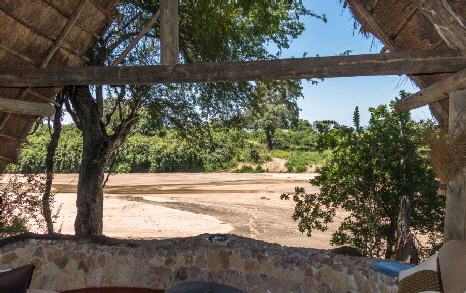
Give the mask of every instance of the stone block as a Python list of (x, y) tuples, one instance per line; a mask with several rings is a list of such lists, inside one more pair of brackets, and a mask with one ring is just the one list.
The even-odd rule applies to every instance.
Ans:
[(18, 257), (16, 253), (12, 252), (1, 256), (0, 264), (9, 264), (18, 259)]
[(235, 250), (231, 252), (230, 261), (230, 269), (237, 270), (243, 270), (243, 261), (241, 257), (241, 253), (239, 250)]
[(226, 250), (220, 250), (219, 253), (219, 259), (221, 266), (222, 269), (228, 269), (230, 266), (230, 257)]
[(194, 265), (200, 268), (206, 268), (207, 264), (206, 256), (205, 255), (205, 251), (200, 251), (198, 255), (196, 256), (194, 261)]
[(188, 251), (188, 252), (184, 254), (184, 264), (189, 266), (193, 264), (193, 257), (192, 253)]
[(244, 270), (249, 273), (253, 273), (252, 272), (254, 268), (254, 264), (255, 264), (253, 260), (249, 259), (244, 262)]
[(71, 257), (72, 259), (79, 260), (84, 260), (88, 257), (87, 256), (85, 253), (81, 252), (76, 252), (72, 254)]
[(17, 255), (20, 260), (28, 260), (32, 257), (31, 256), (26, 248), (21, 248), (16, 251), (16, 253)]
[(212, 270), (220, 270), (222, 267), (222, 265), (220, 257), (220, 251), (218, 250), (207, 250), (206, 253), (208, 268)]
[(276, 274), (275, 269), (272, 264), (268, 263), (264, 263), (261, 268), (261, 271), (265, 274), (269, 276), (272, 276)]
[(97, 264), (101, 267), (103, 268), (103, 266), (104, 268), (107, 262), (107, 259), (105, 254), (101, 254), (103, 255), (99, 255), (97, 259)]

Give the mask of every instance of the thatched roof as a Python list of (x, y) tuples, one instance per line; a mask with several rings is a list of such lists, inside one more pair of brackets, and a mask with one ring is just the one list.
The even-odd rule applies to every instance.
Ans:
[[(26, 69), (44, 67), (56, 67), (81, 66), (87, 59), (84, 54), (99, 38), (110, 22), (117, 0), (68, 0), (64, 1), (42, 0), (27, 1), (7, 0), (0, 0), (0, 70), (13, 69)], [(0, 113), (0, 174), (9, 162), (16, 162), (18, 150), (34, 124), (40, 117), (36, 116), (4, 113)], [(49, 103), (61, 88), (0, 88), (0, 98), (5, 98), (45, 103)]]
[[(448, 46), (439, 34), (435, 31), (434, 26), (421, 12), (415, 0), (348, 0), (344, 2), (348, 4), (354, 16), (361, 25), (361, 30), (365, 33), (370, 33), (380, 40), (385, 44), (385, 48), (392, 52), (399, 51), (410, 51), (440, 49), (448, 48)], [(423, 75), (411, 76), (411, 79), (422, 89), (423, 89), (451, 75), (452, 74), (431, 74)], [(448, 115), (448, 100), (444, 100), (430, 105), (431, 113), (442, 123), (446, 123)], [(460, 16), (466, 17), (466, 0), (451, 0), (447, 2), (452, 4)]]
[[(85, 51), (94, 44), (110, 22), (111, 17), (118, 0), (69, 0), (65, 1), (43, 0), (26, 1), (8, 0), (0, 0), (0, 70), (16, 69), (17, 70), (41, 67), (54, 67), (81, 66), (86, 60)], [(355, 17), (361, 23), (363, 32), (369, 32), (381, 40), (389, 51), (409, 51), (439, 49), (444, 49), (449, 47), (436, 31), (432, 22), (423, 15), (416, 4), (428, 0), (346, 0)], [(17, 152), (38, 116), (0, 113), (0, 172), (2, 172), (7, 164), (17, 160)], [(59, 90), (59, 88), (0, 88), (0, 98), (40, 102), (49, 102)], [(447, 77), (452, 74), (424, 74), (411, 77), (420, 88), (424, 88)], [(440, 122), (445, 122), (448, 114), (448, 100), (431, 104), (431, 111)], [(441, 0), (452, 4), (462, 18), (466, 17), (466, 0)]]

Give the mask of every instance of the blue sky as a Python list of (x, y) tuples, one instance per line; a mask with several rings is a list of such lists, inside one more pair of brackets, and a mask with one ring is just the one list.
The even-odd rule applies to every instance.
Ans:
[[(334, 120), (341, 124), (351, 126), (353, 113), (356, 106), (359, 106), (361, 117), (361, 125), (366, 125), (370, 117), (367, 108), (387, 104), (398, 96), (400, 89), (415, 94), (419, 89), (405, 76), (375, 76), (373, 77), (361, 77), (329, 78), (315, 86), (303, 80), (303, 88), (304, 99), (300, 99), (298, 103), (301, 109), (300, 118), (312, 122), (316, 120)], [(307, 57), (320, 56), (333, 56), (348, 50), (352, 50), (352, 55), (363, 54), (379, 53), (383, 46), (379, 41), (372, 38), (368, 39), (353, 28), (353, 20), (348, 8), (344, 9), (339, 0), (304, 0), (303, 2), (308, 9), (318, 14), (326, 14), (328, 21), (327, 23), (312, 17), (305, 17), (301, 19), (305, 24), (306, 30), (298, 39), (293, 41), (289, 49), (283, 51), (282, 58), (302, 57), (304, 52), (308, 53)], [(427, 106), (411, 112), (414, 119), (430, 119), (431, 115)]]

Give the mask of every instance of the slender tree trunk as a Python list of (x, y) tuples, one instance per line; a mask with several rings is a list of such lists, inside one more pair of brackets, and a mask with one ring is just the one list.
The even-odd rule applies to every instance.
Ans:
[(273, 150), (275, 145), (275, 135), (274, 137), (275, 132), (273, 128), (266, 128), (265, 130), (267, 138), (268, 149), (271, 150)]
[(62, 115), (62, 107), (64, 102), (63, 97), (60, 96), (58, 99), (59, 106), (55, 107), (56, 111), (54, 116), (53, 131), (50, 142), (47, 148), (46, 163), (46, 175), (45, 190), (42, 199), (42, 213), (45, 219), (47, 227), (47, 231), (49, 234), (54, 233), (52, 214), (50, 206), (51, 189), (53, 180), (54, 170), (54, 159), (59, 140), (61, 135), (62, 127), (61, 121)]
[(415, 244), (415, 239), (410, 229), (411, 213), (411, 202), (408, 196), (403, 196), (400, 202), (400, 210), (399, 212), (397, 229), (396, 233), (397, 237), (397, 241), (395, 250), (394, 259), (399, 261), (408, 262), (415, 264), (419, 263), (419, 256), (418, 251)]

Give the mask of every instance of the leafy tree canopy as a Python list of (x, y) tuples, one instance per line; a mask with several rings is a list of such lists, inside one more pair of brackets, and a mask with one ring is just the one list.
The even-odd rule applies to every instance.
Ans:
[[(311, 15), (326, 21), (325, 15), (317, 15), (306, 9), (300, 3), (284, 3), (261, 1), (241, 1), (237, 3), (221, 2), (213, 4), (202, 1), (189, 1), (180, 4), (179, 10), (180, 46), (180, 63), (252, 60), (272, 59), (279, 57), (283, 48), (288, 48), (292, 40), (301, 34), (305, 28), (299, 17), (303, 15)], [(214, 119), (231, 120), (251, 108), (261, 100), (260, 92), (255, 90), (255, 83), (245, 82), (228, 83), (180, 84), (171, 84), (152, 86), (135, 86), (127, 87), (124, 94), (115, 90), (108, 90), (108, 98), (112, 98), (115, 103), (122, 104), (127, 107), (146, 106), (154, 113), (162, 118), (165, 125), (187, 130), (189, 126), (200, 125)], [(121, 53), (135, 36), (159, 8), (158, 1), (146, 0), (137, 0), (120, 6), (116, 20), (102, 40), (89, 54), (93, 65), (111, 64)], [(123, 61), (123, 65), (140, 65), (159, 64), (160, 60), (160, 26), (157, 22)], [(288, 86), (290, 81), (274, 82), (274, 88)], [(275, 44), (278, 49), (277, 53), (269, 53), (270, 44)], [(295, 86), (300, 91), (300, 81), (294, 81)]]
[[(423, 124), (412, 120), (409, 113), (396, 113), (393, 109), (395, 101), (388, 106), (383, 105), (376, 108), (370, 108), (371, 118), (367, 127), (359, 127), (359, 113), (357, 108), (354, 117), (354, 128), (342, 126), (328, 121), (321, 123), (318, 127), (322, 132), (318, 144), (318, 149), (323, 150), (330, 149), (333, 153), (333, 160), (320, 170), (320, 175), (309, 181), (320, 188), (320, 194), (314, 195), (305, 194), (303, 188), (297, 188), (293, 199), (296, 203), (293, 219), (299, 220), (299, 230), (311, 236), (314, 231), (327, 231), (329, 223), (333, 222), (338, 209), (347, 211), (351, 214), (343, 220), (332, 236), (331, 244), (338, 245), (348, 244), (356, 248), (366, 255), (389, 258), (395, 257), (396, 245), (396, 230), (398, 226), (401, 199), (406, 195), (411, 203), (411, 212), (410, 223), (413, 233), (426, 236), (433, 245), (442, 239), (438, 237), (443, 230), (445, 198), (436, 194), (439, 184), (428, 161), (421, 138)], [(429, 246), (422, 252), (429, 253), (428, 248), (436, 246)], [(406, 92), (401, 92), (401, 97), (408, 96)], [(288, 194), (281, 197), (288, 199)]]

